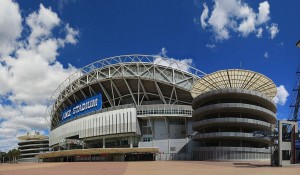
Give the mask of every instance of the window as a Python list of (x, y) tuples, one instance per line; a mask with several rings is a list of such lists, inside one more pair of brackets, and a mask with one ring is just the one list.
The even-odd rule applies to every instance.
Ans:
[(151, 135), (152, 133), (151, 124), (149, 120), (143, 120), (142, 123), (142, 134), (145, 135)]
[(151, 142), (152, 141), (152, 137), (143, 137), (143, 142)]
[(170, 125), (184, 125), (186, 123), (183, 121), (170, 121), (170, 123), (169, 121)]
[(290, 151), (288, 150), (282, 150), (282, 160), (290, 160)]

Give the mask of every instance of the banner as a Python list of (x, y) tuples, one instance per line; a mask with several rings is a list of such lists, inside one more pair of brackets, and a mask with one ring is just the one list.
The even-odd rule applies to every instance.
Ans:
[(90, 97), (80, 102), (74, 104), (70, 107), (66, 108), (65, 110), (61, 112), (61, 122), (64, 122), (75, 118), (88, 113), (98, 110), (102, 109), (102, 95), (100, 92), (100, 94)]

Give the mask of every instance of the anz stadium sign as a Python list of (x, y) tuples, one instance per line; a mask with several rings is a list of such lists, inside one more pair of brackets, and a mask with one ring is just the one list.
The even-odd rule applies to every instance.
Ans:
[(100, 94), (90, 97), (84, 100), (74, 104), (70, 107), (66, 108), (61, 114), (61, 122), (64, 122), (75, 118), (88, 113), (98, 110), (102, 109), (102, 95), (100, 92)]

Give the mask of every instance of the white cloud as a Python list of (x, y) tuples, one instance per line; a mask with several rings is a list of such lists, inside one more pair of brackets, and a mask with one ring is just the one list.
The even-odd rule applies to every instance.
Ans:
[(167, 51), (166, 48), (163, 47), (161, 51), (156, 57), (154, 61), (154, 64), (162, 65), (164, 66), (168, 66), (177, 69), (187, 72), (189, 72), (189, 68), (192, 64), (193, 60), (189, 58), (190, 59), (184, 59), (180, 60), (172, 58), (170, 58), (166, 55)]
[(258, 28), (257, 31), (256, 37), (259, 38), (263, 37), (262, 36), (263, 29), (262, 28)]
[(17, 47), (16, 39), (20, 37), (22, 29), (21, 20), (22, 22), (18, 4), (9, 0), (1, 0), (0, 3), (0, 57), (9, 55), (14, 49), (16, 47)]
[(70, 4), (70, 3), (74, 3), (77, 1), (75, 0), (57, 0), (58, 6), (59, 11), (62, 12), (64, 6)]
[(158, 54), (164, 57), (169, 57), (166, 55), (167, 51), (165, 47), (164, 47), (160, 50), (162, 51)]
[(285, 105), (285, 104), (287, 100), (287, 96), (288, 98), (289, 94), (285, 88), (284, 85), (279, 85), (281, 86), (277, 87), (277, 93), (273, 100), (276, 104), (281, 105)]
[(269, 17), (270, 11), (270, 6), (268, 2), (266, 1), (265, 1), (259, 4), (259, 12), (257, 16), (257, 22), (258, 24), (262, 24), (266, 22), (271, 18)]
[[(6, 28), (7, 22), (1, 22), (11, 20), (11, 16), (20, 16), (20, 21), (25, 21), (24, 25), (16, 28), (27, 29), (23, 34), (29, 33), (28, 36), (21, 36), (17, 34), (11, 36), (11, 43), (15, 43), (16, 46), (12, 46), (10, 51), (4, 54), (0, 53), (0, 141), (0, 145), (6, 145), (6, 149), (16, 146), (17, 136), (25, 133), (30, 130), (42, 131), (47, 129), (44, 116), (46, 111), (47, 101), (60, 83), (77, 70), (72, 64), (65, 67), (57, 60), (59, 54), (58, 50), (62, 48), (67, 44), (76, 44), (78, 40), (79, 31), (62, 22), (54, 11), (45, 7), (41, 4), (38, 10), (31, 13), (26, 17), (22, 17), (17, 3), (8, 0), (4, 0), (6, 4), (5, 6), (0, 5), (0, 34), (10, 32), (5, 30), (12, 30), (13, 26)], [(10, 15), (2, 15), (3, 8), (6, 8), (14, 6), (17, 10), (12, 11)], [(53, 30), (56, 28), (65, 32), (59, 36), (54, 36)], [(0, 43), (6, 43), (6, 38), (0, 37)], [(22, 40), (17, 38), (25, 38)]]
[(274, 39), (278, 33), (279, 32), (278, 25), (276, 23), (272, 23), (270, 29), (269, 27), (269, 32), (271, 36), (270, 35), (271, 39)]
[(267, 23), (270, 19), (270, 6), (268, 1), (263, 1), (265, 2), (260, 3), (257, 12), (246, 3), (242, 0), (214, 0), (214, 5), (210, 16), (208, 15), (209, 9), (205, 3), (203, 5), (204, 9), (201, 15), (201, 22), (202, 28), (207, 29), (209, 31), (213, 31), (216, 41), (219, 41), (229, 39), (232, 32), (238, 33), (241, 36), (246, 37), (252, 33), (256, 33), (256, 35), (259, 39), (262, 35), (262, 25), (267, 25)]
[(34, 12), (29, 15), (26, 19), (26, 23), (31, 29), (31, 33), (28, 40), (29, 44), (29, 46), (34, 46), (41, 40), (45, 37), (48, 37), (51, 33), (51, 31), (52, 29), (60, 24), (60, 20), (57, 15), (57, 14), (53, 12), (49, 7), (49, 9), (45, 8), (42, 4), (40, 4), (40, 8), (38, 12)]
[(264, 53), (264, 57), (267, 58), (269, 57), (269, 55), (267, 51)]
[(208, 48), (211, 48), (212, 49), (216, 47), (216, 45), (214, 44), (206, 44), (207, 49)]
[(200, 17), (200, 21), (201, 21), (202, 28), (205, 28), (207, 25), (206, 21), (205, 21), (208, 17), (209, 10), (206, 4), (207, 3), (203, 3), (203, 7), (204, 9)]
[(79, 31), (74, 29), (68, 26), (70, 25), (68, 23), (66, 26), (66, 32), (67, 34), (65, 40), (66, 43), (69, 43), (74, 45), (77, 44), (78, 41), (76, 37), (79, 35)]

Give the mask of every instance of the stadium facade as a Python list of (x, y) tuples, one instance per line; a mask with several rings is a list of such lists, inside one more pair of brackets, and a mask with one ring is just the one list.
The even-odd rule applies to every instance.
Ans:
[[(240, 134), (244, 132), (251, 132), (257, 129), (269, 130), (274, 121), (274, 113), (276, 108), (264, 91), (258, 92), (254, 89), (250, 92), (249, 88), (243, 88), (239, 93), (229, 88), (223, 92), (220, 88), (213, 92), (202, 93), (199, 89), (199, 84), (203, 84), (203, 80), (210, 81), (205, 73), (186, 64), (158, 56), (144, 55), (125, 55), (103, 59), (88, 65), (84, 67), (64, 81), (57, 89), (52, 96), (47, 110), (48, 116), (47, 120), (50, 128), (49, 139), (49, 145), (53, 148), (53, 152), (39, 155), (40, 158), (61, 158), (66, 157), (71, 161), (94, 160), (136, 160), (144, 157), (159, 160), (189, 160), (193, 159), (206, 160), (215, 160), (214, 156), (201, 157), (202, 146), (210, 145), (206, 141), (202, 141), (201, 133), (208, 133), (202, 126), (202, 115), (196, 112), (208, 103), (202, 103), (203, 99), (218, 99), (218, 94), (238, 96), (242, 93), (243, 98), (253, 97), (253, 103), (260, 105), (267, 105), (263, 110), (271, 110), (270, 118), (258, 120), (254, 117), (240, 117), (240, 123), (249, 126), (242, 126)], [(269, 142), (264, 140), (244, 142), (241, 144), (238, 140), (244, 140), (244, 136), (238, 135), (233, 143), (240, 145), (231, 148), (244, 148), (246, 152), (253, 148), (268, 147)], [(268, 157), (270, 152), (265, 151), (268, 156), (248, 157), (241, 156), (237, 159), (259, 159)], [(224, 132), (216, 131), (217, 137), (223, 137)], [(218, 123), (227, 122), (231, 119), (226, 117)], [(207, 126), (218, 126), (209, 120)], [(221, 143), (210, 149), (218, 150)], [(228, 156), (223, 159), (232, 159), (237, 158)], [(264, 86), (262, 83), (254, 86)], [(83, 144), (73, 144), (78, 141)], [(212, 142), (216, 142), (217, 138), (214, 138)], [(210, 131), (214, 133), (215, 128)], [(256, 108), (252, 110), (260, 111)], [(261, 75), (258, 79), (265, 76)], [(271, 84), (276, 86), (268, 79)]]
[(20, 151), (20, 157), (19, 161), (22, 162), (37, 162), (40, 160), (39, 159), (35, 157), (35, 156), (44, 152), (48, 152), (49, 150), (49, 141), (47, 136), (41, 135), (39, 134), (41, 133), (34, 131), (36, 132), (27, 132), (27, 134), (23, 136), (19, 136), (18, 138), (19, 140), (18, 144), (18, 148)]

